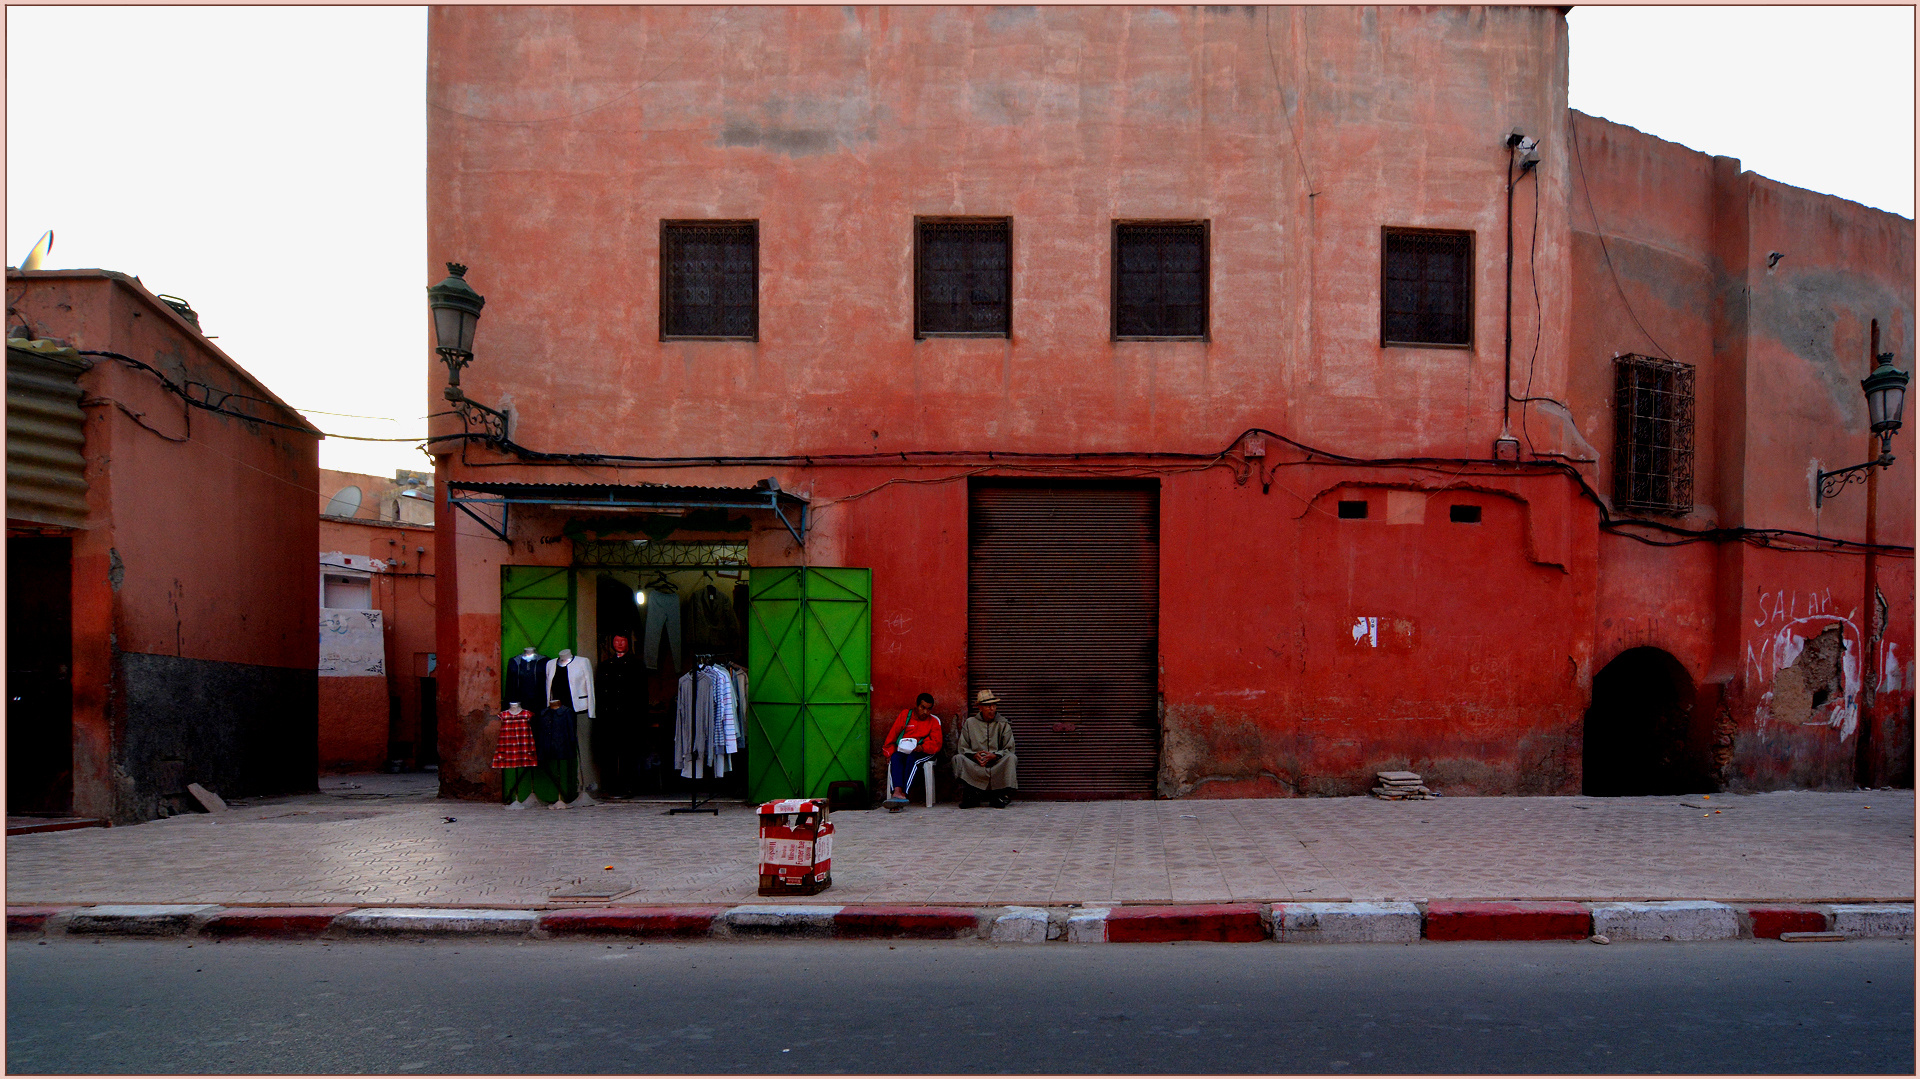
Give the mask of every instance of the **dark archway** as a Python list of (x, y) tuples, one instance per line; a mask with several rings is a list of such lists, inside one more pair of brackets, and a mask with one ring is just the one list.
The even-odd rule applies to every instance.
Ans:
[(1693, 720), (1694, 686), (1683, 665), (1663, 650), (1643, 646), (1621, 653), (1594, 677), (1592, 702), (1584, 721), (1583, 794), (1602, 796), (1685, 794), (1717, 790), (1708, 742)]

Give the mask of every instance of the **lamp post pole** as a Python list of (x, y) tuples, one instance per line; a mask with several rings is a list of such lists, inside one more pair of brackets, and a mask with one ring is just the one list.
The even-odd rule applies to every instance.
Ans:
[[(1872, 787), (1875, 776), (1872, 708), (1876, 697), (1877, 657), (1881, 632), (1878, 615), (1877, 559), (1875, 547), (1877, 540), (1877, 502), (1879, 469), (1868, 469), (1864, 538), (1867, 545), (1864, 560), (1864, 602), (1865, 621), (1863, 630), (1862, 687), (1857, 703), (1856, 782), (1860, 787)], [(1879, 363), (1880, 339), (1878, 319), (1870, 321), (1869, 372)], [(1870, 430), (1868, 451), (1870, 460), (1877, 452), (1876, 434)]]

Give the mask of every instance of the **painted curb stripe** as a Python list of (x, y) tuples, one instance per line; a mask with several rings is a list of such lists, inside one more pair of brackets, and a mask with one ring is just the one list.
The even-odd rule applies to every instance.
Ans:
[(709, 936), (716, 920), (727, 908), (716, 905), (667, 908), (616, 907), (542, 912), (538, 922), (540, 929), (557, 936), (602, 936), (676, 938), (693, 938)]
[(348, 906), (327, 907), (243, 908), (223, 908), (200, 926), (200, 934), (218, 939), (246, 937), (253, 938), (303, 939), (318, 937), (327, 931), (337, 917), (356, 909)]
[(1576, 903), (1528, 902), (1471, 902), (1433, 901), (1428, 904), (1424, 925), (1426, 939), (1438, 941), (1572, 940), (1584, 938), (1592, 934), (1592, 918), (1588, 908)]
[(877, 906), (843, 908), (833, 916), (835, 936), (850, 939), (955, 939), (979, 934), (980, 914), (971, 908)]
[(1258, 904), (1225, 904), (1221, 905), (1159, 907), (1127, 907), (1111, 909), (1106, 918), (1106, 940), (1113, 942), (1159, 943), (1181, 941), (1246, 942), (1266, 940), (1269, 935)]

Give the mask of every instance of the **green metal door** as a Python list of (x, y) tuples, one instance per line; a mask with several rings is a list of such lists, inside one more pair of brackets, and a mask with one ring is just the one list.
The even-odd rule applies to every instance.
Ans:
[[(507, 566), (501, 566), (501, 637), (502, 657), (500, 669), (504, 698), (507, 661), (531, 646), (547, 657), (555, 657), (559, 650), (573, 647), (575, 636), (574, 581), (572, 571), (566, 567)], [(541, 702), (528, 702), (525, 706), (537, 712)]]
[(867, 781), (871, 738), (871, 627), (871, 570), (862, 568), (755, 567), (750, 576), (748, 760), (748, 798), (758, 802), (794, 797), (825, 797), (830, 783), (840, 780)]

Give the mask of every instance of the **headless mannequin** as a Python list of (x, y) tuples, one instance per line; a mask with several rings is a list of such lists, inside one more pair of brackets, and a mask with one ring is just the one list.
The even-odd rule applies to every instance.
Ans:
[[(535, 796), (529, 792), (522, 800), (508, 803), (505, 808), (509, 810), (523, 810), (536, 801)], [(506, 708), (506, 713), (519, 713), (523, 710), (521, 703), (517, 701), (508, 701)], [(534, 649), (528, 648), (524, 654), (537, 654)]]
[(549, 696), (544, 688), (539, 685), (545, 659), (534, 647), (526, 647), (519, 656), (514, 657), (508, 664), (506, 697), (518, 697), (520, 701), (530, 706), (537, 705)]
[[(598, 788), (597, 775), (592, 767), (589, 747), (592, 724), (591, 711), (575, 711), (576, 736), (578, 748), (575, 765), (581, 786), (573, 802), (555, 801), (551, 808), (562, 809), (592, 806), (599, 803), (589, 794), (589, 787)], [(555, 672), (569, 669), (576, 658), (571, 649), (561, 649), (555, 661)], [(571, 707), (577, 706), (574, 700), (560, 701), (556, 699), (548, 701), (550, 705), (564, 703)]]

